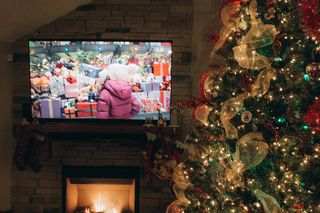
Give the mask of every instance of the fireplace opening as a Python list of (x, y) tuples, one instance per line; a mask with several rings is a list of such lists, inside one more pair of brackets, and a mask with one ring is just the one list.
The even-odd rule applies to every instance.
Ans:
[(130, 167), (100, 166), (96, 167), (86, 166), (64, 166), (62, 173), (62, 200), (63, 208), (65, 213), (130, 213), (139, 212), (139, 177), (140, 171), (139, 167)]

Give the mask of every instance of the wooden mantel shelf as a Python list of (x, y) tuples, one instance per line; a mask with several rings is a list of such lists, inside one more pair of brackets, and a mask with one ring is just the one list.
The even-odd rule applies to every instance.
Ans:
[(108, 124), (104, 124), (84, 123), (47, 123), (43, 124), (32, 124), (31, 127), (34, 130), (36, 130), (47, 133), (87, 133), (116, 134), (143, 134), (145, 133), (144, 128), (142, 125), (126, 125), (114, 124), (116, 125)]
[(71, 122), (69, 123), (58, 122), (56, 123), (32, 124), (31, 127), (34, 130), (39, 131), (45, 133), (59, 133), (94, 134), (113, 134), (134, 135), (138, 135), (145, 134), (146, 131), (155, 133), (164, 134), (176, 134), (174, 133), (181, 134), (181, 127), (158, 127), (154, 126), (150, 127), (143, 126), (143, 124), (111, 124), (87, 123), (86, 122), (82, 123)]

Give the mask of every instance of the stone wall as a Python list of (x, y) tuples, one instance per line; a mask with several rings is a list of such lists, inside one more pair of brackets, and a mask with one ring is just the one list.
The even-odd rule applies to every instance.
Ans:
[(141, 166), (140, 197), (140, 213), (158, 212), (160, 213), (164, 212), (167, 206), (174, 198), (169, 181), (162, 181), (153, 176), (148, 183), (143, 177), (143, 166), (144, 161), (142, 155), (144, 141), (135, 140), (116, 139), (112, 140), (108, 139), (57, 139), (51, 140), (52, 146), (52, 157), (50, 160), (41, 162), (42, 166), (40, 172), (36, 173), (29, 168), (24, 171), (19, 171), (14, 168), (12, 172), (12, 195), (13, 209), (15, 213), (59, 213), (61, 210), (61, 173), (62, 165), (113, 166)]
[(159, 40), (173, 40), (173, 50), (172, 79), (173, 83), (172, 90), (172, 96), (173, 102), (187, 100), (192, 92), (191, 71), (190, 73), (191, 61), (187, 59), (191, 52), (191, 48), (193, 17), (193, 4), (191, 0), (96, 0), (89, 5), (83, 6), (51, 23), (42, 27), (31, 34), (19, 40), (14, 44), (15, 62), (14, 110), (14, 114), (17, 119), (20, 115), (21, 103), (29, 101), (28, 60), (28, 50), (27, 41), (29, 38), (88, 39), (104, 39)]
[[(191, 73), (190, 69), (191, 63), (188, 59), (191, 52), (191, 44), (193, 20), (193, 0), (96, 0), (91, 3), (78, 9), (39, 29), (14, 43), (15, 61), (13, 111), (14, 125), (19, 121), (23, 103), (29, 103), (29, 85), (28, 76), (29, 68), (27, 58), (28, 53), (27, 42), (28, 38), (55, 38), (62, 39), (66, 38), (87, 39), (117, 39), (158, 40), (173, 40), (173, 63), (172, 67), (173, 79), (173, 102), (187, 100), (192, 90)], [(52, 158), (47, 161), (42, 161), (42, 168), (39, 173), (35, 173), (30, 169), (20, 172), (13, 166), (12, 173), (12, 206), (15, 213), (45, 213), (60, 212), (61, 203), (61, 168), (62, 164), (71, 165), (143, 165), (141, 154), (143, 142), (128, 142), (107, 140), (49, 139), (52, 144)], [(141, 187), (140, 202), (141, 212), (165, 212), (165, 208), (174, 198), (169, 182), (161, 181), (153, 177), (150, 183), (142, 182)]]
[(12, 156), (11, 155), (12, 143), (11, 130), (12, 122), (11, 118), (12, 102), (12, 90), (11, 92), (12, 84), (12, 80), (13, 64), (8, 61), (7, 57), (11, 52), (11, 45), (4, 43), (0, 43), (0, 71), (1, 75), (0, 82), (0, 88), (2, 92), (2, 100), (4, 104), (1, 104), (0, 109), (0, 166), (1, 170), (0, 175), (0, 184), (1, 188), (0, 193), (0, 212), (6, 210), (10, 208), (10, 176), (11, 164), (10, 164)]

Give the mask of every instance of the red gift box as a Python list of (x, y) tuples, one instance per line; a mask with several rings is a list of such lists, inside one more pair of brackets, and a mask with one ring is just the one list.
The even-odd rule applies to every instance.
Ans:
[(160, 108), (159, 102), (158, 100), (142, 99), (141, 101), (142, 111), (151, 112), (157, 112)]
[(171, 43), (169, 42), (161, 42), (161, 46), (171, 46)]
[(65, 81), (65, 96), (68, 98), (75, 98), (79, 96), (80, 94), (79, 84), (78, 82), (74, 83), (70, 83), (67, 81)]
[(76, 103), (78, 115), (78, 117), (96, 117), (97, 107), (97, 102), (79, 102), (77, 103)]
[(169, 76), (170, 74), (170, 64), (168, 63), (155, 63), (153, 64), (154, 72), (154, 76)]
[(162, 105), (162, 107), (168, 111), (170, 110), (170, 92), (168, 91), (160, 91), (160, 102)]
[(153, 91), (148, 93), (148, 97), (150, 100), (154, 100), (158, 101), (161, 105), (161, 107), (168, 111), (170, 108), (170, 91)]
[(139, 59), (134, 57), (132, 57), (128, 59), (128, 63), (132, 63), (138, 65), (139, 65)]

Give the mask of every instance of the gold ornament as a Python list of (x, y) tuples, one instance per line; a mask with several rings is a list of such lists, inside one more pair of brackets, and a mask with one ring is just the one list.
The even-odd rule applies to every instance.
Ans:
[(320, 64), (315, 62), (308, 64), (306, 68), (306, 72), (309, 76), (313, 76), (317, 77), (315, 76), (320, 75)]
[(249, 123), (252, 119), (252, 113), (250, 111), (246, 111), (242, 113), (241, 116), (241, 121), (244, 123)]

